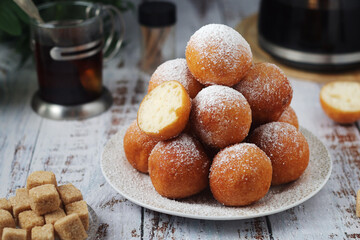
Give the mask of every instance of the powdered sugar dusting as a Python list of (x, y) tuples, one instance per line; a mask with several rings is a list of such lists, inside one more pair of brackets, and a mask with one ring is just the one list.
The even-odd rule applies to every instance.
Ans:
[(283, 122), (288, 123), (298, 128), (299, 125), (297, 116), (295, 112), (291, 106), (290, 106), (286, 108), (280, 117), (277, 121), (279, 122)]
[(309, 166), (301, 177), (296, 181), (292, 183), (275, 187), (271, 187), (269, 192), (264, 198), (252, 205), (244, 207), (227, 207), (220, 204), (214, 199), (209, 191), (203, 191), (202, 193), (183, 200), (173, 200), (162, 197), (155, 190), (152, 185), (150, 178), (147, 174), (143, 174), (133, 169), (126, 159), (122, 149), (123, 139), (126, 129), (125, 127), (113, 137), (106, 145), (102, 156), (101, 165), (103, 173), (109, 183), (122, 195), (132, 201), (140, 205), (153, 210), (175, 215), (201, 219), (241, 219), (250, 218), (267, 215), (285, 210), (302, 203), (315, 194), (322, 188), (330, 176), (332, 164), (328, 153), (324, 145), (313, 135), (309, 131), (300, 128), (309, 143), (310, 147), (310, 159)]
[[(211, 171), (210, 175), (213, 174), (213, 170), (216, 169), (217, 175), (222, 176), (225, 174), (228, 176), (238, 176), (238, 174), (226, 174), (226, 172), (232, 171), (235, 172), (241, 172), (245, 173), (241, 176), (244, 178), (248, 178), (248, 174), (252, 175), (257, 173), (259, 169), (258, 166), (264, 161), (268, 162), (268, 164), (272, 164), (270, 160), (262, 150), (258, 148), (255, 144), (247, 143), (239, 143), (226, 148), (220, 151), (216, 156), (211, 167)], [(234, 178), (233, 181), (237, 181)], [(242, 179), (247, 180), (249, 179)]]
[[(235, 138), (240, 136), (238, 135), (244, 135), (244, 139), (248, 133), (251, 120), (251, 116), (250, 107), (243, 95), (237, 91), (229, 87), (217, 85), (213, 85), (201, 90), (192, 102), (193, 106), (191, 114), (191, 121), (197, 133), (204, 142), (210, 145), (223, 145), (224, 138), (218, 136), (229, 135), (229, 129), (233, 128), (237, 129)], [(214, 126), (213, 129), (208, 129), (205, 122), (203, 120), (203, 115), (212, 117), (211, 123)], [(232, 115), (229, 114), (231, 111)]]
[[(187, 45), (187, 49), (195, 49), (197, 58), (193, 60), (191, 54), (186, 54), (187, 60), (191, 62), (195, 61), (198, 66), (202, 66), (201, 71), (209, 71), (212, 76), (217, 76), (216, 66), (221, 66), (224, 72), (223, 75), (225, 75), (236, 70), (239, 72), (246, 72), (252, 61), (252, 53), (249, 45), (243, 37), (236, 31), (230, 27), (220, 24), (210, 24), (202, 27), (192, 35)], [(217, 83), (217, 79), (201, 79), (203, 83), (210, 84), (214, 84), (214, 80)], [(237, 83), (235, 82), (229, 85)]]
[[(265, 124), (255, 129), (249, 138), (250, 142), (254, 142), (269, 155), (271, 159), (276, 152), (277, 156), (277, 162), (282, 160), (281, 156), (289, 156), (295, 149), (300, 151), (300, 144), (302, 141), (301, 134), (299, 134), (294, 126), (287, 123), (279, 122), (270, 122), (272, 123)], [(287, 145), (284, 145), (286, 141)]]
[(187, 65), (186, 60), (182, 58), (178, 58), (173, 60), (167, 61), (159, 66), (155, 71), (153, 74), (152, 79), (159, 79), (163, 81), (167, 81), (174, 80), (180, 82), (184, 87), (184, 88), (188, 90), (190, 83), (190, 81), (196, 81), (193, 77), (188, 69)]
[[(214, 56), (211, 59), (214, 64), (216, 64), (220, 61), (225, 61), (227, 67), (232, 68), (237, 68), (237, 66), (233, 66), (234, 63), (238, 64), (237, 58), (239, 57), (237, 50), (240, 49), (244, 54), (252, 56), (251, 50), (249, 45), (245, 39), (236, 31), (230, 27), (220, 24), (209, 24), (202, 27), (193, 34), (188, 43), (193, 45), (196, 49), (200, 51), (201, 55), (205, 57)], [(208, 50), (210, 45), (212, 47), (210, 52)], [(214, 51), (216, 51), (214, 55)]]
[[(199, 149), (197, 147), (193, 138), (188, 135), (184, 133), (177, 137), (177, 138), (165, 141), (161, 141), (153, 148), (152, 152), (157, 152), (162, 156), (162, 160), (174, 162), (175, 165), (192, 165), (196, 161), (200, 159), (204, 155), (200, 153)], [(207, 161), (203, 163), (202, 169), (206, 169), (209, 166)], [(171, 158), (168, 157), (171, 156)]]
[(257, 63), (251, 68), (247, 74), (235, 87), (235, 89), (242, 93), (248, 101), (253, 112), (253, 119), (255, 122), (264, 123), (274, 121), (278, 119), (283, 111), (291, 102), (293, 92), (290, 81), (287, 78), (285, 74), (280, 68), (273, 64), (269, 63)]

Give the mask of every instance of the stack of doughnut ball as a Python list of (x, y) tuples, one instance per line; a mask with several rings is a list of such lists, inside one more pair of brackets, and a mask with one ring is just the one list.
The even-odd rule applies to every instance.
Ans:
[(149, 173), (153, 186), (160, 195), (173, 199), (185, 198), (200, 192), (209, 186), (215, 199), (226, 206), (242, 206), (250, 204), (265, 196), (271, 185), (277, 185), (291, 182), (299, 178), (305, 170), (309, 161), (309, 149), (307, 141), (298, 129), (298, 121), (295, 113), (289, 105), (292, 99), (292, 88), (285, 74), (274, 64), (266, 63), (253, 63), (250, 47), (240, 34), (228, 26), (217, 24), (210, 24), (201, 28), (192, 35), (186, 47), (186, 59), (177, 59), (165, 62), (157, 68), (150, 80), (148, 93), (144, 98), (139, 108), (136, 121), (131, 124), (124, 137), (124, 149), (127, 159), (134, 168), (143, 173)]

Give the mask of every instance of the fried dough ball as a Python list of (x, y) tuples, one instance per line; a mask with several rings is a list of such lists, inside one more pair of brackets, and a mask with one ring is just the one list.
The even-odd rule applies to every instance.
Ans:
[(192, 127), (196, 134), (204, 144), (217, 148), (223, 148), (229, 145), (241, 142), (248, 134), (251, 124), (251, 110), (248, 103), (242, 94), (231, 88), (225, 86), (215, 85), (202, 89), (192, 101), (193, 105), (190, 116), (190, 120)]
[(210, 165), (210, 161), (204, 151), (202, 146), (199, 141), (185, 133), (183, 133), (176, 138), (165, 141), (161, 141), (155, 146), (150, 155), (149, 160), (149, 174), (153, 185), (157, 192), (161, 195), (168, 198), (175, 199), (183, 198), (191, 196), (200, 192), (208, 186), (208, 177)]
[(186, 60), (189, 68), (194, 77), (201, 83), (205, 85), (212, 85), (214, 84), (230, 86), (234, 85), (240, 81), (252, 65), (252, 53), (249, 45), (243, 37), (236, 31), (230, 27), (220, 24), (209, 24), (201, 28), (192, 35), (186, 47)]
[(132, 166), (139, 171), (144, 173), (148, 173), (148, 159), (151, 152), (154, 147), (158, 142), (158, 141), (152, 138), (141, 131), (137, 124), (135, 119), (128, 128), (125, 134), (123, 142), (124, 146), (124, 151), (127, 159)]
[(290, 83), (283, 71), (274, 64), (266, 63), (257, 63), (250, 69), (246, 75), (235, 87), (235, 89), (242, 93), (249, 103), (252, 111), (252, 121), (255, 126), (270, 122), (277, 121), (283, 112), (291, 103), (293, 91)]
[(140, 105), (137, 115), (137, 120), (139, 128), (148, 135), (159, 140), (166, 140), (177, 136), (184, 130), (188, 122), (191, 109), (191, 100), (185, 88), (177, 81), (166, 81), (155, 88), (145, 96)]
[(288, 123), (294, 126), (298, 129), (299, 129), (299, 124), (297, 116), (294, 110), (291, 106), (288, 106), (277, 121), (278, 122), (283, 122)]
[(335, 121), (339, 123), (346, 124), (353, 123), (360, 119), (360, 82), (340, 81), (336, 81), (325, 84), (322, 88), (320, 92), (320, 100), (321, 106), (326, 114)]
[(210, 187), (215, 199), (221, 203), (228, 206), (241, 206), (248, 205), (264, 197), (270, 188), (272, 176), (272, 168), (270, 160), (263, 151), (254, 144), (241, 143), (226, 148), (220, 151), (215, 157), (212, 164), (210, 172)]
[(186, 60), (182, 58), (167, 61), (159, 66), (152, 75), (149, 83), (148, 92), (149, 92), (162, 83), (166, 81), (175, 80), (182, 84), (188, 93), (190, 98), (194, 98), (197, 94), (204, 86), (196, 80), (192, 75), (187, 66)]
[(272, 122), (261, 126), (255, 129), (249, 137), (248, 141), (255, 144), (266, 153), (271, 160), (273, 169), (272, 185), (277, 185), (291, 182), (299, 178), (307, 168), (309, 161), (309, 147), (304, 135), (293, 126), (287, 123), (277, 122)]

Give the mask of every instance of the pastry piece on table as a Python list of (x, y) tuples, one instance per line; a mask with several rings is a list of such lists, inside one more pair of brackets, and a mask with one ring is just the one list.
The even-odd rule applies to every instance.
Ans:
[(322, 107), (324, 111), (330, 118), (339, 123), (347, 124), (349, 123), (353, 123), (358, 120), (360, 120), (360, 82), (348, 82), (331, 82), (323, 86), (320, 93), (320, 102)]

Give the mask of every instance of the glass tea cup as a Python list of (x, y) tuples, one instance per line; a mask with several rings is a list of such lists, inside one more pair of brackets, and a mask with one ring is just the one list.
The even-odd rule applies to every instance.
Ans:
[[(43, 4), (38, 7), (40, 15), (44, 21), (43, 23), (32, 21), (31, 25), (32, 43), (34, 50), (39, 87), (38, 93), (40, 98), (47, 103), (65, 106), (71, 106), (83, 104), (93, 101), (100, 97), (103, 91), (102, 78), (102, 74), (103, 60), (108, 60), (118, 53), (121, 45), (124, 32), (124, 24), (119, 11), (115, 7), (108, 5), (104, 5), (78, 1), (70, 1), (66, 2), (54, 2)], [(104, 25), (110, 28), (105, 39)], [(107, 24), (106, 19), (110, 20), (110, 24)]]

